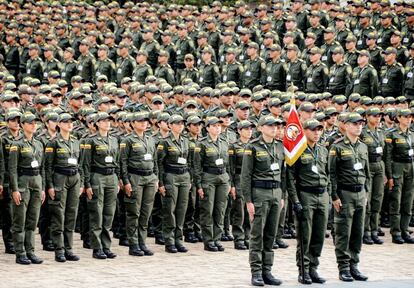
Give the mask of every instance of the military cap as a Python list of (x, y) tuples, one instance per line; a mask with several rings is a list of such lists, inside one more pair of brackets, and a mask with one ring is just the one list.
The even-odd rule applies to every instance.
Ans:
[(214, 116), (212, 117), (208, 117), (205, 121), (205, 125), (208, 126), (213, 125), (218, 123), (221, 124), (224, 122), (218, 118)]
[(111, 115), (106, 112), (98, 112), (94, 118), (95, 122), (96, 123), (100, 121), (107, 120), (107, 119), (111, 120), (115, 120)]
[(296, 22), (296, 18), (294, 16), (290, 15), (286, 17), (285, 21), (288, 22), (293, 21), (291, 22)]
[(403, 13), (407, 16), (413, 16), (414, 14), (414, 9), (410, 8), (411, 9), (408, 9)]
[(384, 104), (394, 104), (396, 103), (396, 99), (394, 97), (390, 96), (388, 98), (387, 96), (384, 100)]
[(170, 116), (168, 120), (168, 123), (171, 124), (183, 122), (185, 121), (183, 117), (181, 115), (175, 114), (171, 116)]
[(390, 12), (386, 11), (382, 13), (381, 13), (380, 17), (381, 19), (392, 18), (392, 14)]
[(74, 91), (70, 94), (69, 98), (70, 100), (74, 99), (72, 100), (76, 100), (80, 99), (85, 98), (85, 95), (79, 91)]
[(317, 47), (313, 47), (309, 52), (311, 54), (321, 54), (321, 49)]
[(270, 115), (268, 115), (260, 117), (259, 121), (258, 122), (258, 126), (271, 125), (275, 125), (277, 122), (276, 118), (274, 116)]
[(268, 24), (271, 24), (272, 23), (271, 19), (267, 18), (262, 19), (260, 22), (262, 25)]
[(321, 17), (321, 15), (319, 11), (313, 10), (312, 10), (310, 14), (310, 17)]
[(366, 110), (366, 114), (367, 116), (371, 116), (382, 115), (383, 114), (379, 108), (377, 107), (370, 107)]
[(198, 106), (196, 101), (191, 99), (186, 101), (185, 100), (184, 107), (187, 108), (190, 106), (194, 106), (196, 109), (197, 107)]
[(379, 105), (383, 105), (385, 98), (381, 96), (376, 96), (375, 98), (374, 96), (373, 103), (374, 104)]
[(240, 97), (244, 97), (249, 96), (247, 97), (252, 97), (252, 92), (251, 90), (247, 88), (242, 88), (244, 89), (241, 89), (240, 93)]
[(269, 108), (277, 106), (281, 106), (282, 104), (281, 100), (278, 98), (271, 98), (268, 103), (268, 106)]
[(151, 27), (146, 26), (145, 26), (141, 29), (142, 33), (150, 33), (154, 31), (150, 28)]
[(288, 37), (295, 38), (295, 34), (293, 32), (289, 31), (285, 33), (284, 37)]
[(39, 45), (33, 43), (29, 45), (28, 48), (29, 50), (33, 50), (31, 49), (35, 50), (39, 50)]
[(128, 97), (128, 96), (125, 90), (121, 88), (119, 88), (115, 90), (114, 96), (119, 97), (117, 98), (121, 98)]
[(346, 16), (343, 14), (338, 14), (337, 16), (336, 14), (335, 21), (345, 21), (346, 20)]
[(369, 58), (370, 58), (370, 53), (366, 50), (361, 50), (357, 52), (359, 53), (358, 54), (361, 56), (365, 56)]
[(81, 76), (80, 75), (76, 75), (71, 78), (71, 82), (82, 82), (83, 80)]
[(26, 84), (21, 84), (20, 86), (19, 84), (18, 90), (19, 91), (17, 91), (19, 95), (24, 94), (30, 94), (32, 93), (32, 89)]
[(241, 121), (237, 124), (237, 129), (240, 130), (245, 128), (254, 127), (256, 126), (251, 122), (247, 120), (243, 120)]
[(191, 54), (186, 54), (184, 58), (185, 60), (189, 59), (194, 60), (194, 56)]
[(235, 106), (235, 109), (242, 109), (242, 110), (250, 108), (250, 104), (246, 101), (245, 101), (241, 100), (243, 101), (238, 101)]
[(30, 112), (27, 112), (23, 114), (20, 117), (20, 123), (30, 123), (34, 121), (38, 121), (39, 120), (36, 115), (35, 115)]
[(397, 54), (397, 50), (393, 47), (389, 47), (385, 49), (382, 53), (386, 55), (393, 54)]
[(351, 95), (350, 93), (349, 99), (350, 101), (355, 102), (359, 102), (361, 98), (361, 95), (358, 93), (352, 93)]
[(402, 35), (402, 33), (398, 30), (394, 30), (392, 34), (393, 35), (395, 35), (401, 37)]
[(63, 96), (61, 92), (59, 90), (55, 89), (54, 88), (51, 92), (51, 96), (54, 97), (61, 97)]
[(315, 115), (315, 119), (318, 121), (324, 121), (330, 118), (330, 117), (323, 112), (317, 112)]
[(293, 50), (298, 52), (299, 50), (298, 46), (294, 44), (290, 44), (285, 48), (288, 50)]
[(228, 116), (232, 117), (233, 115), (233, 113), (225, 109), (221, 109), (216, 112), (216, 117), (220, 118), (223, 117), (228, 117)]
[(348, 34), (348, 35), (345, 40), (347, 42), (355, 42), (357, 41), (356, 37), (352, 34)]
[(45, 114), (45, 118), (44, 118), (46, 122), (49, 121), (58, 122), (59, 116), (60, 115), (55, 112), (51, 111)]
[(412, 116), (412, 111), (409, 109), (398, 109), (397, 112), (397, 116), (399, 117), (404, 116), (402, 117), (407, 116)]
[(265, 99), (265, 96), (259, 91), (254, 93), (253, 93), (252, 97), (252, 101), (260, 101)]
[(303, 128), (305, 129), (314, 130), (318, 128), (323, 129), (323, 124), (317, 120), (315, 119), (308, 119), (310, 120), (306, 120), (303, 124)]
[(334, 48), (332, 52), (334, 54), (344, 54), (344, 49), (340, 46), (338, 46)]
[(360, 18), (370, 18), (372, 15), (367, 10), (363, 10), (359, 15)]
[(235, 2), (234, 7), (238, 8), (241, 7), (245, 6), (246, 4), (244, 1), (240, 0), (241, 1), (236, 1), (236, 4)]
[[(17, 91), (17, 89), (16, 84), (15, 84), (11, 82), (8, 82), (5, 84), (4, 90), (7, 91)], [(7, 77), (6, 80), (7, 81)]]
[(311, 32), (307, 32), (306, 37), (307, 38), (311, 38), (315, 40), (316, 40), (317, 37), (316, 37), (315, 33)]
[(328, 27), (324, 29), (324, 32), (327, 33), (335, 33), (335, 29), (332, 27)]
[(188, 117), (186, 121), (188, 125), (189, 124), (197, 124), (202, 122), (201, 118), (196, 115), (192, 115)]
[(360, 104), (363, 105), (368, 106), (373, 104), (373, 102), (371, 98), (367, 96), (362, 96), (360, 100)]
[[(285, 105), (284, 103), (281, 110), (283, 112), (281, 113), (286, 112), (290, 111), (291, 105), (290, 103), (285, 103)], [(287, 101), (289, 102), (289, 100)]]
[(102, 96), (104, 97), (100, 97), (97, 101), (96, 104), (97, 106), (104, 103), (115, 103), (115, 101), (106, 96)]
[[(232, 87), (231, 87), (232, 93), (236, 95), (237, 94), (239, 94), (240, 90), (241, 89), (236, 86)], [(230, 85), (228, 85), (229, 86), (230, 88)]]
[(97, 82), (104, 81), (106, 81), (107, 83), (108, 79), (107, 76), (102, 74), (97, 77)]
[(367, 38), (368, 39), (377, 39), (378, 37), (377, 33), (375, 31), (373, 32), (368, 33)]
[(198, 39), (203, 38), (208, 38), (208, 34), (204, 31), (200, 31), (197, 36)]
[(332, 104), (333, 103), (341, 105), (347, 103), (347, 98), (343, 95), (335, 95), (332, 100)]
[(22, 115), (23, 114), (16, 109), (16, 110), (9, 109), (8, 113), (6, 113), (5, 118), (6, 121), (12, 120), (18, 118), (20, 118)]
[(225, 30), (222, 34), (224, 36), (233, 36), (234, 34), (235, 33), (229, 30)]
[(182, 94), (184, 89), (183, 86), (179, 85), (178, 85), (174, 87), (173, 90), (175, 94)]
[(281, 49), (280, 45), (276, 44), (274, 44), (270, 46), (269, 49), (271, 51), (281, 51)]
[(214, 52), (214, 50), (210, 47), (205, 47), (202, 51), (202, 53), (208, 53), (213, 54)]
[(408, 101), (408, 99), (404, 96), (398, 96), (396, 99), (396, 103), (407, 103)]
[(20, 97), (15, 93), (10, 91), (11, 92), (8, 91), (4, 92), (2, 97), (0, 98), (1, 100), (1, 102), (15, 101), (20, 101)]
[(80, 45), (90, 46), (90, 42), (85, 38), (86, 39), (81, 40)]
[(39, 104), (46, 105), (50, 103), (51, 103), (51, 101), (47, 96), (43, 95), (41, 95), (37, 96), (34, 100), (34, 104)]
[(232, 94), (232, 89), (228, 87), (223, 87), (225, 88), (221, 89), (221, 96), (223, 96), (232, 95), (233, 93)]
[(68, 84), (66, 80), (62, 79), (60, 79), (57, 83), (59, 87), (60, 88), (69, 86), (68, 85)]
[(143, 55), (142, 56), (148, 57), (148, 53), (144, 50), (140, 50), (137, 52), (137, 56)]
[(159, 56), (169, 57), (169, 53), (165, 50), (161, 50), (160, 52), (159, 50)]
[(344, 119), (343, 123), (352, 123), (365, 122), (365, 120), (359, 113), (355, 112), (349, 112)]
[(164, 99), (160, 96), (157, 95), (153, 97), (151, 101), (152, 105), (153, 104), (157, 102), (164, 104)]

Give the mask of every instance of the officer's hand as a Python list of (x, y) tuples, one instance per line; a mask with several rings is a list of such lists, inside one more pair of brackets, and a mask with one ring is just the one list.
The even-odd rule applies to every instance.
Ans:
[(124, 184), (124, 188), (125, 194), (129, 197), (131, 197), (132, 187), (130, 183), (125, 185)]
[(235, 187), (231, 187), (230, 190), (230, 192), (229, 192), (231, 196), (233, 199), (234, 200), (235, 200), (237, 195), (236, 192), (236, 188)]
[(204, 197), (204, 192), (202, 188), (201, 188), (197, 190), (198, 193), (200, 198), (203, 199)]
[(81, 196), (85, 191), (84, 187), (81, 187), (79, 192), (79, 196)]
[(159, 188), (159, 181), (155, 183), (155, 190), (156, 192)]
[(165, 186), (160, 186), (158, 190), (159, 190), (159, 193), (162, 194), (160, 195), (164, 197), (166, 193), (165, 194), (166, 191)]
[(394, 182), (393, 178), (389, 179), (388, 180), (388, 185), (390, 190), (392, 190), (394, 186)]
[(21, 199), (21, 195), (19, 191), (14, 191), (13, 190), (12, 195), (13, 200), (17, 206), (19, 206), (21, 202), (22, 198)]
[(53, 201), (55, 198), (55, 192), (54, 188), (49, 188), (48, 191), (49, 196)]
[(341, 201), (342, 200), (338, 199), (334, 201), (333, 202), (334, 209), (337, 210), (335, 211), (339, 213), (341, 209), (342, 205)]
[(293, 210), (297, 216), (298, 218), (299, 216), (299, 218), (303, 216), (303, 208), (300, 202), (295, 202), (293, 205)]
[(283, 209), (285, 205), (284, 199), (281, 199), (281, 208), (279, 209)]
[(246, 202), (247, 209), (249, 216), (250, 221), (253, 221), (255, 213), (255, 211), (254, 204), (252, 202), (248, 202), (247, 204)]
[(41, 203), (43, 204), (46, 198), (46, 196), (45, 191), (42, 191), (41, 194)]
[(93, 192), (92, 188), (87, 188), (86, 191), (87, 197), (90, 201), (91, 200), (94, 193)]
[(3, 187), (4, 186), (0, 185), (0, 200), (3, 199)]
[(118, 184), (120, 188), (120, 189), (124, 189), (124, 185), (122, 181), (123, 180), (119, 180)]

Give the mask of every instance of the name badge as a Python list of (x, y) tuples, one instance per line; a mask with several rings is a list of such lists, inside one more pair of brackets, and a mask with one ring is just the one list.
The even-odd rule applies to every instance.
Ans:
[(321, 60), (322, 58), (322, 61), (327, 61), (327, 56), (322, 56)]
[(31, 69), (27, 69), (27, 74), (30, 74), (31, 73)]
[(217, 166), (222, 165), (223, 165), (224, 162), (222, 158), (218, 159), (216, 159), (215, 163)]
[(381, 43), (382, 41), (382, 39), (378, 39), (377, 42), (377, 43)]
[(223, 55), (220, 57), (220, 61), (223, 62), (224, 62), (224, 56)]
[(62, 72), (61, 75), (62, 77), (66, 77), (66, 72)]
[(376, 153), (379, 154), (383, 153), (383, 148), (381, 147), (377, 147), (376, 149)]
[(318, 174), (318, 169), (316, 165), (312, 165), (311, 169), (312, 171), (313, 172), (317, 174)]
[(386, 78), (385, 77), (382, 81), (383, 84), (387, 84), (388, 83), (388, 79)]
[(354, 29), (354, 34), (355, 34), (359, 33), (359, 29)]
[(358, 40), (357, 43), (357, 45), (362, 45), (362, 40)]
[(145, 161), (149, 161), (152, 160), (152, 155), (148, 153), (144, 155), (144, 159)]
[(267, 77), (267, 82), (271, 82), (272, 81), (272, 77), (270, 76)]
[(414, 150), (412, 149), (411, 148), (408, 152), (409, 157), (410, 156), (413, 156), (414, 154)]
[(244, 55), (240, 55), (239, 59), (242, 60), (244, 60)]
[(100, 71), (96, 72), (96, 76), (98, 77), (102, 74), (99, 72)]
[(39, 167), (39, 164), (37, 160), (35, 160), (31, 162), (31, 166), (32, 168), (36, 168)]
[(48, 73), (46, 72), (45, 71), (43, 75), (46, 79), (48, 77)]
[(122, 73), (122, 69), (120, 67), (117, 71), (118, 74), (121, 74)]
[(201, 82), (204, 80), (203, 77), (200, 77), (199, 80)]
[(286, 78), (287, 81), (290, 81), (291, 79), (291, 75), (287, 75)]
[(308, 79), (307, 77), (307, 82), (310, 83), (313, 81), (311, 77), (309, 77)]
[(79, 67), (78, 65), (78, 69), (80, 72), (83, 68), (83, 66), (81, 64)]
[(68, 158), (68, 164), (77, 165), (78, 162), (76, 158)]
[(333, 77), (329, 79), (331, 80), (329, 81), (330, 83), (334, 82), (334, 79), (336, 78)]
[(183, 158), (184, 157), (179, 157), (177, 163), (180, 164), (187, 164), (187, 159)]
[(408, 43), (409, 41), (409, 39), (405, 37), (403, 40), (403, 43)]
[(354, 170), (361, 170), (363, 167), (362, 163), (358, 162), (359, 163), (355, 163), (354, 166)]
[(197, 61), (197, 65), (200, 65), (201, 63), (201, 59), (198, 59)]
[(272, 163), (270, 167), (271, 170), (274, 171), (279, 170), (279, 164), (277, 163)]
[(223, 77), (223, 81), (226, 82), (227, 80), (227, 75), (224, 75)]
[(251, 76), (251, 72), (250, 71), (246, 71), (246, 76), (250, 77)]
[(410, 73), (407, 73), (407, 77), (409, 78), (412, 78), (413, 77), (413, 73), (412, 72), (408, 72)]
[(105, 159), (105, 163), (112, 163), (113, 161), (113, 157), (111, 156), (106, 156)]
[(177, 55), (179, 55), (181, 54), (181, 50), (177, 50), (176, 54), (177, 52)]
[(359, 84), (360, 82), (359, 78), (358, 80), (357, 78), (354, 82), (354, 84)]

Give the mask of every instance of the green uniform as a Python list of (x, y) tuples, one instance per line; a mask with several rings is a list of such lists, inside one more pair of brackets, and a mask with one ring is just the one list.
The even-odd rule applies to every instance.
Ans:
[(75, 228), (79, 198), (79, 193), (81, 185), (80, 181), (79, 168), (80, 146), (79, 142), (74, 136), (70, 136), (70, 140), (65, 140), (60, 134), (47, 144), (45, 150), (45, 163), (46, 189), (54, 188), (55, 192), (54, 200), (49, 197), (48, 203), (49, 205), (49, 211), (51, 218), (51, 237), (57, 253), (71, 252), (73, 247), (73, 233)]
[(16, 43), (12, 45), (7, 45), (5, 46), (4, 65), (7, 69), (9, 73), (15, 77), (16, 80), (18, 78), (19, 70), (19, 65), (20, 61), (19, 54), (19, 47)]
[(197, 83), (199, 79), (199, 72), (197, 68), (194, 67), (190, 69), (185, 68), (180, 70), (179, 69), (177, 80), (177, 82), (181, 84), (183, 80), (187, 78), (192, 80), (195, 83)]
[(398, 30), (395, 26), (391, 25), (387, 27), (382, 27), (378, 30), (378, 34), (379, 36), (377, 42), (380, 47), (385, 50), (387, 47), (391, 46), (390, 40), (392, 35), (395, 30)]
[(68, 83), (71, 83), (71, 80), (73, 76), (77, 75), (77, 68), (78, 64), (77, 61), (73, 60), (72, 60), (68, 62), (64, 62), (63, 65), (61, 76), (63, 80), (64, 80)]
[(100, 59), (99, 58), (96, 62), (95, 77), (95, 81), (99, 76), (104, 75), (108, 78), (108, 82), (114, 82), (117, 80), (116, 69), (115, 63), (114, 63), (111, 59), (107, 58), (102, 60)]
[(8, 169), (10, 177), (10, 192), (18, 191), (21, 195), (21, 200), (20, 205), (12, 204), (13, 218), (12, 230), (13, 240), (17, 257), (34, 254), (35, 246), (35, 233), (39, 216), (41, 204), (42, 191), (44, 191), (44, 184), (42, 180), (44, 175), (44, 170), (42, 165), (43, 155), (43, 146), (41, 142), (34, 138), (30, 140), (23, 136), (23, 138), (12, 143), (9, 152), (9, 162)]
[(287, 62), (288, 68), (287, 76), (286, 77), (286, 83), (287, 87), (291, 86), (292, 84), (297, 87), (299, 91), (303, 91), (304, 89), (305, 84), (306, 74), (307, 67), (305, 62), (301, 59), (298, 59), (294, 61), (289, 61)]
[(353, 33), (357, 39), (356, 48), (359, 50), (365, 49), (367, 48), (366, 39), (368, 38), (368, 34), (369, 34), (376, 31), (375, 27), (369, 25), (366, 27), (360, 27), (360, 29), (354, 29)]
[(146, 83), (145, 82), (145, 78), (148, 76), (153, 75), (153, 70), (149, 64), (145, 63), (144, 64), (140, 64), (136, 65), (132, 78), (133, 81), (136, 81), (142, 84)]
[(393, 64), (383, 66), (381, 70), (380, 79), (381, 82), (380, 87), (381, 94), (385, 97), (391, 96), (392, 97), (396, 97), (396, 95), (402, 95), (403, 89), (403, 82), (402, 80), (404, 76), (404, 70), (403, 66), (399, 63), (395, 61)]
[(226, 207), (230, 181), (229, 172), (230, 172), (228, 143), (224, 141), (224, 139), (220, 137), (214, 142), (209, 135), (207, 137), (200, 139), (198, 145), (195, 149), (194, 160), (194, 179), (197, 190), (203, 189), (204, 197), (200, 201), (200, 218), (203, 240), (205, 245), (221, 245), (219, 242), (223, 231), (225, 207)]
[(255, 211), (254, 219), (251, 222), (251, 228), (249, 249), (249, 261), (252, 275), (270, 273), (274, 262), (274, 253), (272, 249), (275, 239), (280, 215), (282, 194), (281, 183), (282, 178), (285, 173), (283, 150), (283, 146), (281, 142), (275, 141), (266, 144), (261, 136), (246, 146), (245, 153), (242, 164), (241, 179), (241, 190), (246, 203), (253, 203)]
[(243, 79), (243, 87), (251, 89), (260, 84), (265, 86), (266, 80), (266, 64), (263, 59), (257, 56), (255, 59), (249, 59), (245, 61)]
[(38, 58), (32, 59), (33, 58), (28, 59), (26, 66), (26, 76), (30, 76), (30, 77), (38, 79), (42, 82), (43, 80), (43, 76), (44, 64), (41, 58), (40, 57), (36, 57)]
[(207, 63), (209, 64), (202, 63), (199, 68), (199, 83), (202, 88), (205, 87), (215, 87), (220, 81), (220, 74), (218, 66), (213, 62)]
[(351, 267), (356, 267), (359, 262), (359, 255), (361, 251), (362, 241), (364, 229), (364, 221), (366, 201), (366, 191), (368, 191), (369, 180), (370, 176), (368, 154), (367, 146), (359, 140), (353, 145), (346, 136), (330, 148), (329, 165), (329, 172), (331, 184), (331, 193), (333, 201), (340, 199), (342, 204), (340, 211), (334, 211), (335, 239), (335, 252), (338, 265), (339, 271), (349, 271)]
[(414, 191), (413, 170), (413, 151), (414, 133), (409, 130), (405, 133), (399, 128), (391, 130), (386, 136), (385, 157), (385, 171), (387, 179), (394, 179), (394, 186), (391, 193), (389, 195), (389, 211), (391, 226), (390, 232), (394, 236), (406, 236), (411, 216), (411, 211), (413, 200)]
[(152, 67), (150, 68), (155, 69), (157, 67), (158, 61), (158, 54), (160, 50), (160, 46), (158, 42), (157, 41), (153, 39), (153, 40), (143, 42), (140, 48), (140, 50), (141, 50), (145, 51), (148, 55), (148, 64)]
[(89, 52), (88, 53), (84, 55), (80, 55), (78, 59), (77, 60), (77, 74), (82, 77), (82, 79), (86, 82), (93, 82), (93, 78), (95, 74), (95, 63), (96, 61), (94, 56)]
[(157, 78), (161, 78), (166, 80), (169, 85), (174, 86), (175, 84), (175, 75), (174, 71), (169, 64), (164, 64), (166, 65), (158, 65), (156, 69), (155, 70), (154, 74)]
[(282, 60), (280, 59), (276, 59), (278, 60), (272, 60), (267, 63), (266, 68), (266, 88), (273, 90), (286, 91), (286, 77), (288, 69), (288, 67), (286, 63)]
[(405, 96), (411, 100), (413, 100), (414, 98), (414, 58), (410, 58), (405, 67), (404, 88), (403, 86), (404, 92), (403, 90)]
[(180, 136), (178, 140), (172, 134), (161, 141), (158, 146), (158, 157), (159, 177), (160, 187), (165, 186), (165, 195), (162, 199), (162, 204), (163, 234), (166, 246), (174, 245), (177, 247), (183, 246), (183, 229), (191, 185), (191, 179), (189, 171), (189, 167), (191, 167), (191, 160), (189, 147), (190, 145), (188, 138)]
[(92, 199), (87, 199), (89, 214), (91, 246), (94, 250), (101, 249), (110, 249), (111, 243), (110, 232), (116, 208), (116, 201), (118, 190), (119, 158), (119, 147), (117, 139), (113, 136), (103, 137), (97, 133), (85, 141), (82, 163), (83, 181), (85, 189), (92, 188), (93, 194)]
[(372, 65), (368, 64), (362, 68), (358, 67), (354, 68), (352, 75), (352, 93), (358, 93), (361, 95), (367, 96), (373, 99), (373, 98), (377, 96), (378, 92), (378, 77), (377, 73), (375, 69)]
[(357, 61), (358, 57), (358, 52), (357, 50), (354, 50), (350, 51), (346, 51), (344, 56), (345, 62), (349, 64), (353, 69), (357, 67), (358, 65)]
[(133, 74), (136, 64), (135, 59), (129, 55), (125, 56), (127, 57), (120, 57), (117, 59), (116, 68), (116, 79), (118, 84), (121, 84), (122, 79), (126, 77), (131, 77)]
[(238, 87), (241, 87), (241, 83), (242, 77), (244, 73), (244, 68), (242, 64), (236, 61), (234, 63), (230, 63), (226, 62), (222, 67), (222, 82), (235, 81), (238, 85)]
[(331, 42), (330, 44), (326, 43), (320, 48), (323, 50), (322, 58), (321, 56), (321, 60), (329, 69), (334, 63), (334, 62), (332, 58), (333, 51), (336, 47), (340, 47), (340, 43), (336, 41)]
[(370, 63), (377, 71), (379, 73), (383, 64), (384, 60), (382, 56), (382, 54), (383, 50), (380, 47), (376, 46), (371, 49), (372, 48), (367, 48), (370, 54)]
[(121, 177), (124, 185), (131, 184), (132, 188), (131, 197), (125, 195), (124, 199), (126, 211), (126, 225), (127, 235), (130, 247), (140, 245), (146, 245), (148, 223), (151, 213), (154, 201), (156, 190), (158, 170), (157, 161), (157, 153), (154, 140), (151, 136), (147, 135), (141, 137), (134, 132), (125, 138), (121, 143)]
[(61, 62), (55, 58), (50, 59), (52, 60), (47, 60), (47, 58), (44, 62), (44, 68), (43, 72), (44, 80), (43, 78), (44, 83), (48, 83), (47, 79), (49, 75), (50, 72), (54, 70), (59, 72), (59, 74), (62, 70), (63, 66)]
[(188, 36), (183, 38), (179, 38), (176, 43), (177, 51), (176, 49), (177, 59), (176, 57), (177, 64), (177, 68), (180, 69), (184, 69), (185, 67), (184, 62), (184, 58), (186, 54), (194, 54), (195, 52), (195, 48), (193, 40), (189, 37)]
[(383, 153), (385, 146), (385, 134), (383, 130), (379, 128), (373, 130), (365, 126), (360, 137), (362, 142), (366, 144), (368, 148), (369, 164), (371, 175), (369, 190), (367, 190), (367, 203), (365, 221), (365, 236), (377, 236), (377, 232), (379, 227), (379, 211), (380, 213), (384, 194), (384, 177), (385, 175), (383, 157)]
[(348, 64), (344, 62), (340, 64), (333, 64), (330, 69), (329, 74), (329, 78), (328, 91), (333, 95), (348, 95), (350, 94), (352, 71), (352, 67)]
[[(294, 165), (287, 169), (287, 188), (290, 200), (294, 203), (300, 202), (303, 208), (301, 220), (296, 218), (295, 225), (300, 231), (303, 240), (305, 273), (311, 270), (316, 271), (319, 265), (319, 258), (321, 254), (324, 242), (329, 210), (328, 177), (328, 150), (324, 147), (318, 144), (313, 148), (308, 146), (304, 152)], [(299, 239), (298, 242), (296, 256), (296, 262), (300, 272), (301, 265), (300, 246)]]
[(312, 64), (307, 68), (306, 73), (306, 80), (305, 91), (308, 93), (321, 93), (325, 91), (329, 81), (329, 71), (327, 67), (324, 63), (320, 62), (319, 62), (315, 64)]

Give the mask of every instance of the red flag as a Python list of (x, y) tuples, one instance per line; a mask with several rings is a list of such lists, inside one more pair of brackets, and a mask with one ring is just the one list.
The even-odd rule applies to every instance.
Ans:
[(301, 155), (307, 147), (307, 140), (302, 126), (299, 120), (299, 116), (295, 106), (294, 99), (291, 103), (291, 106), (287, 122), (283, 139), (285, 158), (286, 163), (291, 167)]

